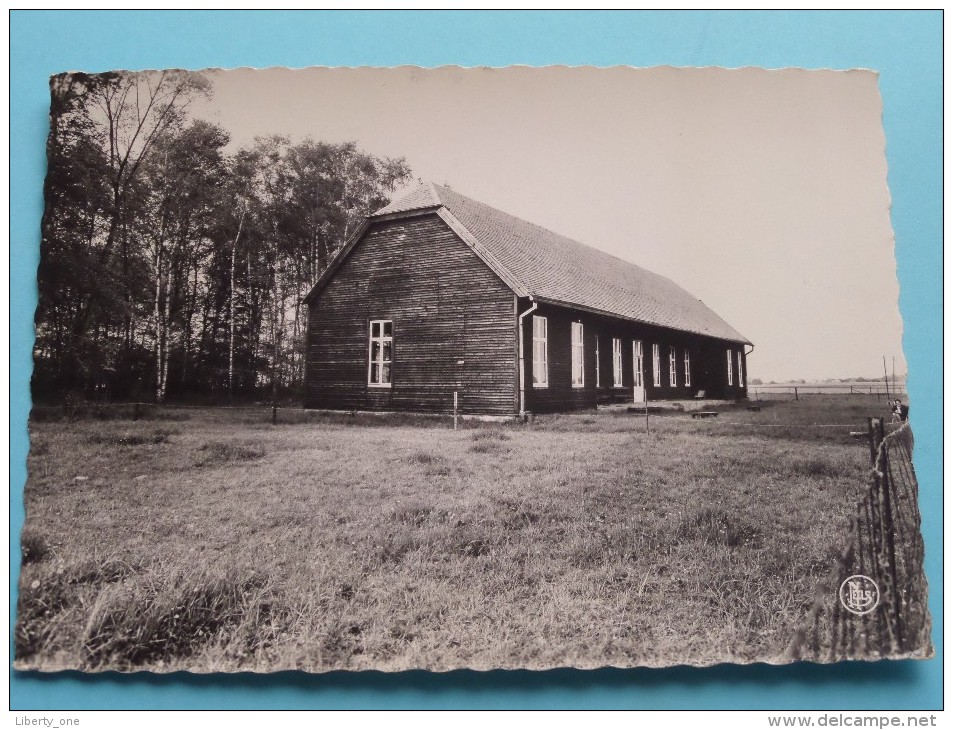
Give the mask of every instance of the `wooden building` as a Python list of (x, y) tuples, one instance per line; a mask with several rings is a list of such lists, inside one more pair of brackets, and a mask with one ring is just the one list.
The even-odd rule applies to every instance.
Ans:
[(697, 398), (737, 399), (746, 397), (746, 349), (751, 343), (694, 296), (666, 278), (468, 198), (448, 188), (427, 183), (371, 215), (353, 235), (307, 296), (309, 310), (305, 407), (353, 411), (451, 412), (456, 397), (461, 414), (514, 415), (595, 407), (600, 403)]

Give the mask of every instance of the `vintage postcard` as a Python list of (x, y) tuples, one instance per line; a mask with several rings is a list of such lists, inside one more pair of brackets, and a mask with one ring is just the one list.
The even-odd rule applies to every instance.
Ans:
[(15, 667), (36, 670), (192, 672), (624, 667), (932, 657), (900, 314), (878, 76), (867, 70), (668, 68), (424, 68), (404, 67), (66, 73), (53, 77), (41, 252)]

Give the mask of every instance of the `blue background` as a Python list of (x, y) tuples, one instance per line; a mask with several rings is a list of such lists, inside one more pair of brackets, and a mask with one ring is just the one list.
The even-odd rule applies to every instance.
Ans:
[(937, 709), (941, 708), (942, 556), (942, 12), (938, 11), (723, 11), (519, 12), (370, 12), (11, 11), (11, 617), (14, 610), (28, 438), (29, 388), (48, 107), (48, 76), (63, 71), (219, 66), (412, 65), (697, 65), (832, 68), (866, 67), (880, 71), (898, 268), (913, 427), (916, 434), (915, 462), (921, 485), (936, 658), (927, 662), (858, 663), (836, 666), (725, 666), (703, 669), (512, 672), (278, 674), (274, 675), (102, 675), (13, 673), (10, 709), (215, 708), (434, 708)]

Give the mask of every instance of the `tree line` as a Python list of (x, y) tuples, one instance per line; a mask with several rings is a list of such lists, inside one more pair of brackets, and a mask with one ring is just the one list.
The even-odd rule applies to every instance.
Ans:
[(355, 143), (297, 142), (281, 136), (263, 137), (236, 151), (229, 151), (230, 136), (222, 127), (189, 113), (195, 100), (213, 93), (207, 77), (182, 70), (144, 73), (64, 74), (51, 79), (51, 122), (38, 281), (33, 386), (34, 400), (53, 400), (68, 393), (112, 399), (247, 399), (266, 391), (296, 398), (303, 385), (306, 313), (301, 300), (364, 217), (385, 204), (395, 189), (411, 180), (411, 171), (404, 160), (365, 154)]

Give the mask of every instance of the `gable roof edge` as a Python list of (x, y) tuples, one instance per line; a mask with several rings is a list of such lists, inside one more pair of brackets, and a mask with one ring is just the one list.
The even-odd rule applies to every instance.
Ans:
[(436, 213), (467, 246), (471, 248), (480, 259), (519, 297), (531, 296), (529, 290), (484, 247), (454, 215), (444, 206), (437, 209)]
[(330, 262), (328, 266), (302, 300), (307, 305), (328, 283), (363, 236), (369, 227), (374, 223), (403, 218), (417, 217), (436, 212), (436, 207), (426, 209), (416, 209), (387, 214), (366, 217)]
[(303, 303), (309, 304), (314, 297), (324, 288), (359, 241), (370, 226), (370, 219), (365, 218), (359, 226), (348, 239), (323, 272), (302, 300)]

